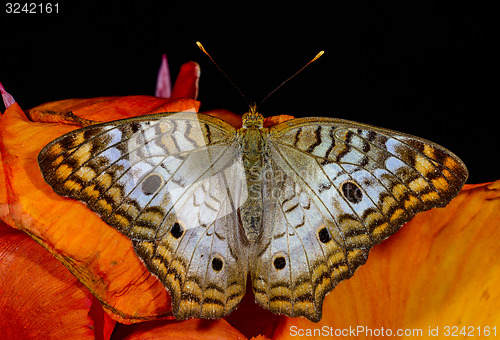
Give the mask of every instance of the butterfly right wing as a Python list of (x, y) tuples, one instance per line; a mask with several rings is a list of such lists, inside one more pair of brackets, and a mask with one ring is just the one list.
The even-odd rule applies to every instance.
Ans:
[(339, 282), (352, 276), (358, 267), (366, 262), (370, 248), (393, 234), (417, 213), (435, 207), (446, 205), (461, 189), (467, 177), (467, 170), (462, 162), (449, 151), (433, 143), (410, 135), (357, 123), (330, 118), (305, 118), (287, 121), (270, 128), (267, 142), (267, 166), (263, 192), (264, 222), (262, 241), (250, 261), (250, 269), (256, 300), (268, 310), (293, 316), (304, 316), (315, 322), (320, 321), (324, 297)]
[(40, 153), (38, 159), (44, 178), (57, 194), (82, 201), (106, 222), (130, 238), (136, 252), (148, 267), (170, 291), (174, 315), (179, 319), (194, 317), (219, 318), (230, 313), (238, 304), (246, 291), (247, 261), (245, 249), (237, 245), (236, 209), (233, 198), (241, 195), (244, 172), (240, 160), (235, 130), (228, 124), (213, 117), (188, 113), (177, 113), (146, 116), (91, 126), (68, 133), (48, 144)]

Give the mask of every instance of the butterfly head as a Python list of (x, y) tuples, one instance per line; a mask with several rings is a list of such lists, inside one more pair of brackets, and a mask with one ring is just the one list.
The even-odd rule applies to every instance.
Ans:
[(259, 128), (259, 129), (263, 127), (264, 118), (263, 115), (257, 112), (257, 107), (255, 103), (254, 103), (252, 104), (251, 104), (248, 112), (244, 114), (242, 118), (243, 122), (243, 126), (244, 128), (255, 127)]

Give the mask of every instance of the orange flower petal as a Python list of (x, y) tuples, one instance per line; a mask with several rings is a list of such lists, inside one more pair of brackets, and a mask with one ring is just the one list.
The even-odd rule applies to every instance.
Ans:
[(215, 109), (213, 110), (205, 111), (202, 113), (207, 114), (216, 117), (225, 121), (231, 125), (236, 128), (240, 128), (242, 125), (242, 119), (241, 115), (238, 115), (228, 110), (222, 109)]
[(207, 320), (191, 319), (183, 321), (171, 321), (167, 320), (157, 321), (153, 321), (127, 326), (119, 325), (112, 336), (122, 339), (130, 340), (137, 339), (246, 339), (246, 337), (237, 330), (231, 326), (228, 322), (223, 319), (217, 320)]
[(89, 125), (84, 122), (93, 121), (109, 121), (143, 115), (163, 112), (192, 111), (198, 111), (199, 107), (199, 102), (192, 100), (180, 98), (174, 99), (166, 99), (149, 96), (128, 96), (126, 97), (101, 97), (86, 99), (70, 99), (46, 103), (31, 109), (26, 112), (30, 119), (37, 122), (46, 122), (61, 123), (77, 125)]
[(11, 228), (0, 221), (0, 310), (0, 338), (5, 339), (54, 339), (58, 338), (85, 339), (109, 339), (115, 323), (103, 313), (101, 305), (95, 299), (65, 267), (45, 250), (24, 233)]
[(196, 99), (198, 95), (200, 72), (200, 67), (198, 63), (192, 61), (190, 62), (184, 63), (181, 67), (172, 91), (172, 98), (189, 98)]
[(277, 115), (279, 116), (266, 117), (264, 121), (264, 127), (266, 127), (268, 128), (280, 123), (284, 122), (288, 120), (294, 119), (295, 117), (288, 115)]
[(13, 227), (14, 223), (10, 215), (10, 213), (7, 200), (6, 179), (3, 161), (2, 158), (2, 154), (0, 151), (0, 220), (2, 220)]
[[(4, 168), (1, 151), (0, 154), (0, 219), (9, 224), (14, 226), (14, 223), (10, 217), (9, 210), (7, 202), (6, 181)], [(15, 103), (14, 99), (10, 94), (6, 92), (1, 82), (0, 83), (0, 93), (2, 96), (3, 101), (6, 108), (10, 107), (11, 105)]]

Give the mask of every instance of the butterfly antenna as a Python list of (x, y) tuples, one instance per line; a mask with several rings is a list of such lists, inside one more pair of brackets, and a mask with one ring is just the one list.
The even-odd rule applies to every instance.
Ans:
[(203, 53), (205, 53), (217, 68), (229, 81), (234, 88), (235, 88), (244, 99), (248, 106), (251, 106), (250, 102), (242, 91), (234, 82), (221, 68), (215, 61), (211, 56), (205, 49), (202, 44), (198, 41), (196, 43), (197, 45)]
[(313, 62), (320, 58), (324, 53), (323, 49), (312, 59), (296, 72), (284, 81), (273, 90), (265, 97), (260, 102), (258, 106), (260, 106), (274, 93), (284, 85), (290, 80), (300, 73), (302, 71), (309, 65)]

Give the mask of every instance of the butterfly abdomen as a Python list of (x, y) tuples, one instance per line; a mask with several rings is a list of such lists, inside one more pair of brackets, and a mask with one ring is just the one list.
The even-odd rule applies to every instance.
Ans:
[(262, 213), (263, 209), (262, 196), (262, 180), (264, 173), (264, 158), (265, 132), (258, 128), (252, 126), (247, 129), (242, 129), (239, 131), (240, 147), (245, 174), (247, 191), (248, 193), (246, 201), (241, 203), (239, 210), (240, 217), (246, 237), (250, 242), (256, 241), (262, 231)]

